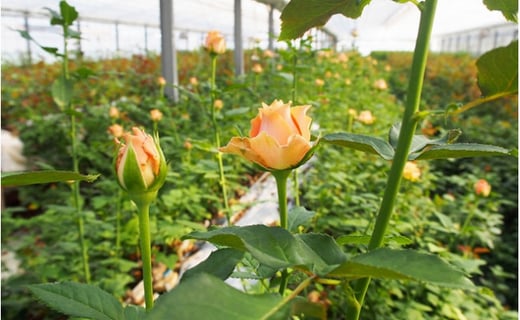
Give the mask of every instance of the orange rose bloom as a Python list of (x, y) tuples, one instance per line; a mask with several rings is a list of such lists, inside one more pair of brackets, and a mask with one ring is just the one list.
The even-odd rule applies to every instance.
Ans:
[(251, 122), (250, 138), (237, 137), (233, 137), (227, 146), (220, 148), (221, 152), (236, 154), (256, 163), (261, 166), (268, 169), (281, 170), (292, 168), (302, 161), (304, 157), (311, 148), (310, 137), (310, 127), (312, 119), (305, 114), (311, 105), (290, 107), (290, 103), (285, 104), (280, 100), (275, 100), (270, 106), (262, 102), (263, 107), (259, 109), (259, 113)]

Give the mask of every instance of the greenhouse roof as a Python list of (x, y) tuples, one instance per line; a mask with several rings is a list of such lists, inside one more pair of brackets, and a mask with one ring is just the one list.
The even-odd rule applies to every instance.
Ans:
[[(136, 45), (136, 33), (143, 34), (135, 27), (147, 25), (149, 29), (147, 49), (158, 50), (160, 34), (153, 31), (159, 24), (159, 1), (135, 0), (111, 0), (68, 0), (69, 4), (75, 6), (80, 15), (82, 31), (89, 31), (84, 47), (95, 47), (97, 51), (107, 53), (115, 49), (124, 51), (123, 45), (128, 44), (129, 50), (144, 47), (142, 39)], [(338, 15), (332, 17), (324, 27), (338, 38), (337, 49), (350, 49), (354, 44), (363, 54), (376, 50), (412, 50), (419, 20), (419, 12), (412, 3), (401, 4), (388, 0), (378, 0), (370, 3), (365, 9), (360, 19), (354, 20)], [(193, 49), (199, 46), (204, 33), (210, 30), (219, 30), (232, 40), (234, 21), (234, 0), (173, 0), (174, 26), (181, 40), (180, 49), (186, 48)], [(446, 34), (471, 29), (486, 27), (507, 23), (501, 12), (488, 10), (481, 1), (471, 0), (439, 0), (433, 32), (432, 49), (436, 50), (440, 45), (439, 37)], [(47, 7), (57, 10), (58, 0), (2, 0), (2, 55), (25, 50), (25, 45), (18, 34), (12, 29), (23, 29), (24, 23), (22, 11), (30, 12), (29, 23), (32, 32), (41, 32), (40, 39), (46, 37), (45, 32), (51, 33), (47, 20), (42, 19), (43, 8)], [(271, 4), (278, 9), (274, 14), (275, 22), (274, 31), (279, 34), (280, 26), (280, 9), (289, 1), (277, 0), (242, 0), (243, 32), (244, 46), (249, 47), (254, 45), (267, 46), (268, 32), (268, 17)], [(107, 29), (109, 24), (116, 24), (117, 21), (121, 45), (114, 47), (113, 27)], [(354, 30), (358, 35), (356, 39), (351, 36)], [(123, 28), (134, 27), (129, 31)]]

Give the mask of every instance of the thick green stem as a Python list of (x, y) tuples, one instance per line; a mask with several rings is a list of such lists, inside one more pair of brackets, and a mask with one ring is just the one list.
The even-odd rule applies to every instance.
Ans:
[[(372, 235), (367, 249), (371, 250), (380, 247), (383, 243), (385, 233), (388, 226), (400, 185), (403, 170), (408, 157), (409, 152), (412, 139), (417, 127), (417, 120), (413, 115), (418, 111), (419, 107), (424, 75), (425, 71), (430, 39), (437, 1), (438, 0), (426, 0), (423, 4), (418, 35), (413, 58), (411, 73), (404, 113), (396, 151), (389, 174), (388, 181)], [(355, 287), (356, 297), (361, 307), (370, 282), (370, 278), (365, 278), (358, 281)], [(348, 313), (347, 319), (359, 319), (359, 315), (361, 308)]]
[(140, 240), (141, 249), (142, 267), (142, 273), (143, 277), (145, 298), (146, 310), (151, 310), (153, 306), (153, 291), (152, 272), (151, 249), (151, 244), (149, 216), (149, 211), (150, 203), (143, 202), (145, 203), (136, 203), (138, 207)]
[(231, 222), (230, 215), (231, 211), (229, 206), (229, 202), (227, 192), (227, 184), (225, 176), (222, 153), (218, 149), (221, 147), (220, 136), (218, 125), (216, 118), (215, 106), (214, 105), (215, 101), (216, 79), (216, 55), (211, 55), (212, 63), (212, 69), (210, 83), (211, 97), (211, 101), (210, 110), (214, 132), (215, 146), (217, 150), (217, 156), (216, 154), (219, 170), (219, 183), (221, 187), (223, 199), (225, 214), (228, 223), (230, 226)]
[[(287, 198), (287, 180), (292, 170), (281, 170), (272, 172), (277, 184), (278, 202), (279, 206), (280, 226), (287, 230), (288, 226), (288, 221)], [(282, 273), (281, 280), (279, 288), (279, 292), (282, 296), (284, 292), (287, 285), (288, 278), (288, 274), (287, 270), (283, 270)]]

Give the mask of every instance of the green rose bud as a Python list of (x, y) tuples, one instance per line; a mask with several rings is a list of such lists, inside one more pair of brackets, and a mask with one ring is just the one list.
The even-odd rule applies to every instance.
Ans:
[(119, 149), (115, 164), (115, 168), (119, 184), (130, 196), (135, 201), (144, 201), (151, 196), (155, 198), (157, 191), (161, 188), (164, 183), (167, 171), (167, 165), (162, 151), (159, 144), (159, 140), (157, 134), (153, 137), (142, 130), (138, 128), (134, 127), (131, 133), (127, 133), (122, 136), (126, 143), (119, 142)]

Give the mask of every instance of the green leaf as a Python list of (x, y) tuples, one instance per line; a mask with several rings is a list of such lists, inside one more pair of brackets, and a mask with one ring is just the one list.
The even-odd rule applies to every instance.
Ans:
[(437, 159), (460, 158), (471, 157), (494, 156), (501, 156), (514, 155), (514, 151), (506, 149), (501, 147), (490, 145), (467, 143), (459, 143), (455, 144), (437, 145), (418, 153), (409, 156), (409, 160), (428, 160)]
[(291, 0), (285, 7), (282, 12), (281, 17), (282, 22), (279, 40), (286, 40), (295, 39), (302, 36), (305, 32), (314, 27), (319, 27), (325, 25), (332, 15), (338, 14), (342, 14), (347, 17), (355, 19), (360, 16), (364, 8), (371, 0)]
[(109, 320), (124, 319), (124, 313), (122, 305), (115, 297), (95, 286), (79, 283), (68, 282), (61, 283), (29, 285), (28, 288), (36, 297), (52, 308), (67, 315), (71, 316), (102, 320)]
[(146, 314), (146, 310), (142, 307), (137, 306), (133, 305), (127, 305), (124, 309), (124, 320), (141, 320), (145, 318)]
[(518, 13), (518, 0), (483, 0), (484, 4), (486, 5), (489, 10), (500, 10), (506, 19), (514, 22), (518, 21), (517, 17)]
[(67, 109), (71, 101), (73, 93), (73, 82), (63, 76), (60, 76), (53, 82), (51, 90), (52, 95), (53, 99), (60, 109), (63, 110)]
[(252, 226), (238, 227), (234, 226), (222, 228), (206, 232), (196, 232), (188, 234), (185, 238), (191, 238), (208, 241), (221, 246), (227, 246), (236, 249), (248, 252), (263, 265), (275, 269), (282, 269), (298, 266), (319, 275), (325, 274), (343, 262), (346, 258), (341, 249), (330, 236), (319, 234), (304, 234), (294, 236), (285, 229), (278, 227), (268, 227), (264, 225), (254, 225)]
[(312, 303), (308, 300), (303, 297), (299, 296), (293, 300), (291, 311), (291, 314), (296, 316), (305, 315), (301, 319), (310, 320), (323, 320), (327, 319), (327, 311), (325, 305), (320, 303)]
[(50, 24), (53, 25), (63, 25), (63, 20), (61, 14), (56, 11), (50, 8), (46, 7), (43, 8), (48, 11), (50, 13), (51, 17)]
[(225, 248), (212, 252), (208, 258), (191, 269), (190, 269), (184, 273), (181, 280), (184, 281), (189, 278), (197, 274), (201, 273), (205, 273), (210, 274), (219, 278), (223, 280), (227, 279), (232, 273), (237, 263), (241, 260), (244, 255), (243, 251), (234, 250), (236, 249)]
[(376, 154), (380, 156), (386, 160), (392, 160), (394, 155), (394, 150), (390, 144), (382, 139), (364, 135), (349, 133), (339, 132), (341, 133), (334, 133), (328, 134), (322, 137), (320, 141), (353, 149), (361, 151), (368, 153)]
[(478, 84), (484, 96), (488, 96), (504, 94), (513, 94), (518, 92), (518, 41), (513, 41), (506, 47), (502, 47), (494, 49), (484, 54), (478, 59), (476, 63), (478, 70)]
[[(462, 133), (460, 129), (451, 129), (444, 135), (439, 138), (435, 139), (431, 139), (426, 136), (422, 135), (414, 135), (412, 139), (409, 154), (419, 152), (425, 148), (434, 145), (439, 145), (450, 144), (456, 141), (461, 134)], [(395, 123), (391, 128), (389, 132), (389, 141), (391, 146), (395, 149), (397, 148), (398, 138), (400, 133), (401, 123)]]
[[(362, 245), (368, 245), (370, 241), (371, 235), (344, 235), (337, 238), (336, 241), (339, 245), (351, 244)], [(384, 240), (384, 244), (394, 242), (400, 245), (406, 245), (414, 243), (412, 240), (406, 237), (402, 236), (387, 236)]]
[(65, 171), (48, 170), (44, 171), (22, 172), (2, 173), (1, 186), (22, 186), (26, 185), (50, 183), (58, 182), (77, 181), (75, 180), (83, 181), (92, 182), (96, 180), (100, 175), (83, 175), (76, 172), (70, 171)]
[(60, 1), (60, 10), (61, 16), (63, 19), (63, 25), (66, 26), (70, 26), (78, 17), (78, 13), (74, 7), (69, 5), (66, 1)]
[(147, 313), (146, 319), (165, 319), (188, 320), (198, 319), (213, 320), (247, 320), (270, 319), (288, 319), (288, 309), (283, 313), (276, 313), (276, 316), (269, 316), (270, 312), (275, 312), (277, 306), (281, 301), (281, 297), (276, 294), (251, 295), (244, 293), (229, 286), (217, 278), (207, 274), (201, 273), (182, 282), (171, 291), (161, 296), (152, 310)]
[(474, 285), (465, 277), (464, 273), (456, 269), (435, 255), (421, 253), (411, 250), (400, 250), (385, 248), (381, 248), (356, 256), (344, 263), (327, 276), (354, 279), (368, 277), (383, 279), (409, 280), (425, 282), (441, 286), (467, 289), (474, 288)]
[(300, 226), (304, 226), (308, 225), (316, 213), (312, 211), (310, 211), (303, 207), (294, 207), (289, 210), (288, 215), (288, 230), (291, 232), (297, 232), (299, 227)]

